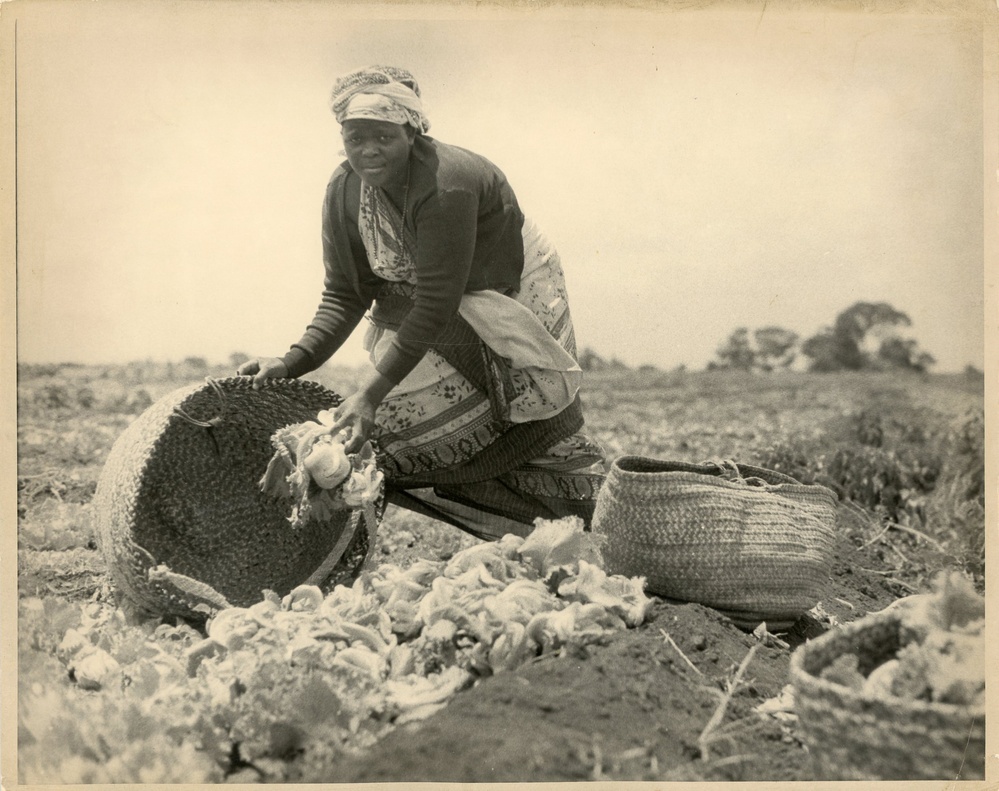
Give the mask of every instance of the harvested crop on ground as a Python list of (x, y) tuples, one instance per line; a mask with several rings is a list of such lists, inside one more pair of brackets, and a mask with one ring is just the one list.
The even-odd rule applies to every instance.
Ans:
[[(817, 604), (787, 631), (746, 631), (710, 607), (650, 596), (636, 579), (606, 575), (599, 545), (569, 522), (543, 523), (530, 538), (484, 543), (449, 526), (389, 507), (367, 567), (354, 585), (325, 592), (309, 587), (222, 612), (204, 626), (136, 618), (108, 592), (90, 524), (90, 497), (112, 443), (146, 405), (207, 373), (144, 363), (113, 368), (47, 366), (19, 371), (18, 548), (18, 746), (21, 783), (326, 782), (790, 781), (816, 778), (790, 688), (790, 656), (799, 647), (915, 595), (941, 596), (932, 584), (941, 570), (950, 571), (947, 606), (926, 617), (946, 620), (876, 668), (841, 665), (844, 682), (871, 684), (871, 693), (924, 701), (978, 697), (983, 666), (974, 608), (984, 586), (984, 434), (982, 381), (955, 376), (706, 372), (609, 370), (588, 373), (583, 393), (587, 429), (614, 458), (628, 453), (695, 463), (719, 457), (765, 467), (831, 488), (838, 496), (831, 574)], [(332, 367), (318, 378), (338, 392), (351, 392), (356, 372)]]
[(888, 697), (954, 704), (983, 708), (985, 704), (985, 601), (976, 592), (967, 578), (956, 573), (942, 575), (934, 581), (933, 592), (900, 599), (890, 608), (897, 611), (900, 623), (900, 646), (895, 655), (878, 664), (865, 675), (859, 672), (860, 658), (854, 654), (843, 654), (820, 675), (871, 697)]

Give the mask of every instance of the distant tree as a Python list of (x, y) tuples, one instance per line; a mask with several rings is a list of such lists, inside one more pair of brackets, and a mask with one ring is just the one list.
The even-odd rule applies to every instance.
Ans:
[(183, 359), (184, 365), (191, 369), (198, 371), (203, 371), (208, 369), (208, 362), (204, 357), (194, 356), (189, 356)]
[(903, 368), (914, 370), (925, 370), (935, 362), (932, 356), (919, 350), (916, 341), (899, 337), (898, 328), (912, 326), (908, 315), (883, 302), (877, 303), (857, 302), (837, 316), (833, 327), (824, 329), (804, 342), (801, 352), (811, 359), (810, 370), (821, 372), (848, 370)]
[(768, 326), (755, 330), (753, 335), (756, 347), (755, 366), (765, 371), (771, 371), (777, 368), (788, 368), (795, 359), (799, 336), (792, 331), (776, 326)]
[(803, 354), (811, 359), (809, 369), (818, 372), (829, 372), (844, 369), (838, 352), (839, 344), (831, 329), (827, 328), (803, 342), (801, 350)]
[(898, 337), (890, 337), (881, 343), (878, 353), (878, 361), (886, 368), (903, 368), (923, 372), (936, 362), (932, 355), (918, 350), (916, 341), (912, 339), (905, 339)]
[(713, 368), (728, 368), (748, 371), (753, 369), (756, 358), (756, 354), (750, 342), (749, 331), (745, 326), (735, 329), (725, 342), (716, 351), (718, 362)]
[(796, 357), (795, 348), (798, 342), (797, 334), (789, 330), (775, 326), (768, 326), (754, 330), (751, 335), (747, 327), (738, 327), (716, 351), (717, 360), (708, 364), (709, 370), (726, 369), (771, 371), (779, 367), (788, 367)]
[(882, 336), (900, 326), (911, 326), (911, 320), (908, 315), (883, 302), (877, 303), (858, 302), (838, 315), (834, 327), (834, 334), (840, 342), (841, 357), (846, 367), (854, 370), (870, 367), (872, 362), (871, 355), (864, 350), (864, 344), (870, 336)]

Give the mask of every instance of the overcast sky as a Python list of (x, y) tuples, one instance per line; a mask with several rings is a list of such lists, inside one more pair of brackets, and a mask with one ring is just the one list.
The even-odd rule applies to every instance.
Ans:
[[(912, 318), (914, 336), (945, 371), (983, 365), (983, 168), (981, 32), (968, 22), (939, 16), (844, 12), (817, 1), (794, 13), (743, 4), (681, 12), (464, 13), (465, 19), (407, 6), (390, 13), (324, 3), (61, 3), (23, 8), (17, 26), (17, 190), (19, 354), (23, 361), (103, 362), (200, 356), (223, 361), (234, 351), (279, 356), (299, 337), (318, 302), (322, 279), (320, 209), (325, 183), (341, 158), (338, 128), (327, 106), (329, 90), (337, 74), (374, 62), (406, 66), (420, 81), (434, 137), (485, 154), (506, 172), (525, 211), (545, 229), (562, 253), (579, 344), (632, 364), (702, 367), (734, 328), (777, 324), (808, 338), (856, 301), (886, 301)], [(364, 358), (355, 338), (338, 359), (353, 365)]]

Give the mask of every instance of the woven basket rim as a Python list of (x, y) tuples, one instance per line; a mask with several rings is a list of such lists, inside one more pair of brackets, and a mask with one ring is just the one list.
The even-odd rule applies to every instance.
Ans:
[(674, 460), (666, 460), (638, 455), (623, 455), (610, 463), (616, 475), (632, 480), (652, 479), (703, 483), (744, 492), (758, 491), (763, 492), (806, 492), (826, 495), (835, 503), (839, 497), (830, 489), (820, 484), (805, 484), (788, 475), (769, 469), (741, 463), (735, 463), (743, 477), (763, 479), (767, 486), (754, 486), (728, 480), (720, 476), (721, 467), (710, 462), (701, 464)]
[[(247, 390), (252, 388), (253, 377), (247, 376), (233, 376), (221, 378), (208, 377), (204, 381), (179, 388), (165, 395), (160, 401), (173, 400), (175, 410), (163, 421), (158, 434), (148, 444), (146, 454), (146, 465), (137, 473), (140, 481), (147, 475), (146, 466), (165, 449), (166, 444), (172, 440), (172, 433), (185, 418), (181, 412), (196, 396), (210, 392), (217, 385), (223, 392), (230, 388)], [(280, 378), (268, 378), (260, 385), (260, 389), (284, 390), (289, 392), (300, 391), (313, 391), (319, 394), (342, 398), (339, 394), (318, 382), (304, 379)], [(252, 460), (243, 458), (240, 465), (251, 475), (256, 476), (264, 472), (252, 466)], [(226, 402), (224, 406), (219, 405), (219, 417), (231, 418), (234, 414), (232, 402)], [(210, 419), (216, 415), (191, 415), (197, 419)], [(161, 476), (165, 472), (160, 470)]]
[(902, 624), (898, 612), (881, 612), (869, 614), (853, 622), (837, 627), (802, 645), (791, 655), (790, 668), (792, 679), (801, 680), (814, 689), (839, 697), (849, 704), (859, 704), (873, 701), (892, 708), (915, 713), (921, 712), (976, 717), (984, 717), (987, 709), (984, 705), (979, 707), (951, 703), (915, 700), (897, 697), (871, 696), (825, 679), (806, 670), (804, 664), (809, 655), (833, 641), (847, 638), (890, 623)]

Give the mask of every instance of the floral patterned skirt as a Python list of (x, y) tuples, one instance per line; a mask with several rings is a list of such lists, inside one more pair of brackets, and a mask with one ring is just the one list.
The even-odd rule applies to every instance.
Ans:
[[(487, 539), (509, 532), (528, 534), (534, 519), (578, 515), (588, 523), (605, 470), (603, 450), (580, 431), (557, 437), (543, 453), (512, 465), (503, 462), (502, 444), (517, 442), (508, 422), (496, 419), (495, 406), (490, 397), (437, 352), (431, 349), (416, 367), (383, 401), (376, 415), (375, 439), (394, 467), (387, 476), (399, 484), (391, 487), (389, 501), (446, 521)], [(573, 359), (577, 355), (562, 266), (556, 250), (532, 223), (524, 222), (525, 263), (520, 290), (512, 299), (530, 310), (545, 330)], [(507, 382), (513, 404), (550, 404), (551, 398), (550, 375), (528, 369), (507, 371)], [(390, 344), (394, 330), (373, 323), (365, 342), (375, 364)], [(447, 471), (461, 468), (463, 475), (448, 481)], [(567, 403), (556, 408), (578, 409), (578, 397)]]

